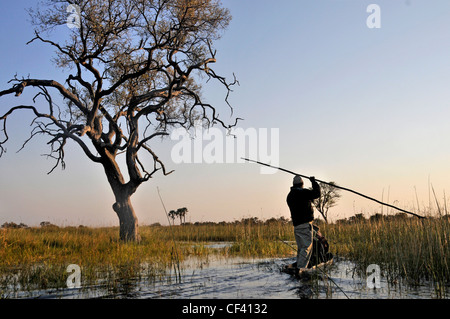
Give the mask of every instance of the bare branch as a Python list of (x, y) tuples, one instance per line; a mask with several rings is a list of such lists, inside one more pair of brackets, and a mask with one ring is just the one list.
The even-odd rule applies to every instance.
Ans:
[(19, 83), (15, 85), (10, 89), (6, 90), (0, 92), (0, 97), (7, 94), (16, 93), (16, 97), (21, 95), (25, 87), (29, 86), (40, 87), (52, 87), (58, 90), (60, 94), (64, 97), (68, 99), (76, 105), (83, 113), (87, 114), (87, 108), (81, 103), (76, 95), (69, 91), (62, 85), (56, 81), (52, 80), (27, 79), (21, 80), (15, 80), (19, 82)]

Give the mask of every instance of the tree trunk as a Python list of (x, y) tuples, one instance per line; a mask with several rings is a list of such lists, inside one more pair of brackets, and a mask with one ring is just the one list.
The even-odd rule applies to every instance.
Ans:
[(119, 218), (120, 228), (120, 239), (126, 242), (130, 241), (139, 242), (140, 240), (140, 236), (138, 232), (138, 220), (131, 203), (131, 199), (130, 196), (124, 196), (118, 200), (114, 203), (113, 208), (117, 214)]

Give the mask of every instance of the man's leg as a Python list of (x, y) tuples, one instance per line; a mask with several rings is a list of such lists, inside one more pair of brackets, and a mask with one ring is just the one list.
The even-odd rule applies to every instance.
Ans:
[(298, 249), (297, 250), (297, 268), (301, 269), (307, 267), (312, 253), (312, 247), (313, 241), (312, 232), (312, 228), (310, 223), (306, 223), (297, 226), (294, 228), (294, 232), (297, 244)]

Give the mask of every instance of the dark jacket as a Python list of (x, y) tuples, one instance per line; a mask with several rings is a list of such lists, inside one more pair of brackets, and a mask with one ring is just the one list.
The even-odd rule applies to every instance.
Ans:
[(290, 192), (287, 197), (287, 203), (290, 209), (292, 221), (294, 226), (305, 223), (313, 221), (314, 218), (312, 205), (311, 201), (319, 197), (321, 193), (320, 191), (320, 187), (316, 181), (312, 180), (311, 182), (313, 187), (312, 189), (306, 189), (300, 186), (292, 186)]

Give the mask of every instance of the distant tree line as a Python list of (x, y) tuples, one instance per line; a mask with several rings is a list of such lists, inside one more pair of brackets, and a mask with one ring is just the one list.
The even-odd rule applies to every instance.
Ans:
[[(415, 219), (416, 217), (407, 215), (406, 213), (397, 213), (392, 215), (388, 215), (377, 213), (372, 215), (367, 218), (361, 213), (360, 213), (345, 219), (340, 219), (335, 222), (337, 224), (346, 224), (366, 222), (389, 221), (398, 221)], [(429, 216), (428, 219), (439, 218), (445, 219), (449, 219), (450, 215), (441, 215), (443, 216), (435, 217)]]
[(357, 214), (355, 214), (355, 215), (345, 219), (340, 219), (336, 221), (337, 224), (356, 223), (367, 222), (367, 221), (371, 222), (382, 221), (395, 221), (411, 219), (412, 217), (409, 216), (405, 213), (399, 213), (392, 215), (385, 215), (378, 213), (376, 213), (368, 218), (364, 218), (366, 217), (361, 213)]
[[(8, 229), (15, 229), (26, 228), (30, 228), (29, 226), (23, 223), (15, 224), (17, 223), (11, 222), (6, 222), (1, 225), (1, 228)], [(47, 221), (43, 221), (39, 224), (41, 228), (59, 228), (59, 227)], [(79, 227), (83, 227), (81, 224)]]
[[(169, 216), (174, 222), (176, 218), (179, 218), (182, 225), (263, 225), (267, 226), (272, 225), (279, 224), (283, 225), (292, 223), (292, 219), (282, 216), (278, 218), (273, 217), (266, 220), (262, 220), (257, 217), (248, 217), (228, 222), (225, 221), (217, 222), (208, 221), (204, 222), (185, 222), (185, 217), (188, 211), (186, 207), (179, 209), (170, 211)], [(362, 212), (348, 218), (339, 219), (334, 222), (336, 224), (348, 224), (368, 222), (387, 221), (392, 221), (409, 220), (416, 218), (403, 213), (399, 213), (392, 215), (388, 215), (376, 213), (366, 218)], [(17, 224), (13, 222), (6, 222), (2, 224), (0, 228), (7, 229), (7, 228), (11, 229), (30, 228), (29, 226), (23, 223)], [(40, 228), (57, 228), (59, 227), (47, 221), (40, 222)], [(328, 222), (322, 219), (316, 218), (313, 223), (319, 226)], [(450, 219), (450, 215), (443, 215), (438, 218), (445, 219)], [(159, 223), (154, 223), (148, 226), (163, 226)], [(79, 228), (87, 228), (87, 226), (80, 225)], [(426, 217), (430, 219), (437, 218), (439, 217)]]
[(27, 225), (23, 223), (17, 224), (13, 222), (6, 222), (2, 224), (1, 228), (20, 229), (18, 228), (30, 228)]
[[(238, 224), (249, 225), (258, 225), (283, 224), (287, 224), (291, 223), (291, 218), (288, 219), (284, 217), (276, 218), (273, 217), (264, 221), (259, 219), (258, 217), (250, 217), (246, 218), (242, 218), (241, 220), (236, 220), (229, 222), (225, 221), (215, 222), (210, 221), (200, 222), (183, 222), (183, 225), (234, 225)], [(149, 226), (163, 226), (159, 223), (155, 223)], [(177, 216), (172, 213), (172, 214), (169, 213), (170, 216)], [(177, 211), (172, 211), (175, 212)], [(177, 217), (173, 218), (174, 219)]]
[[(333, 222), (326, 221), (322, 218), (318, 218), (314, 219), (313, 223), (318, 226), (326, 224), (349, 224), (369, 222), (388, 221), (411, 220), (416, 218), (404, 213), (399, 213), (392, 215), (388, 215), (377, 213), (372, 215), (367, 218), (361, 213), (353, 215), (347, 218), (339, 219)], [(262, 220), (257, 217), (249, 217), (243, 218), (239, 220), (214, 222), (213, 221), (197, 222), (191, 222), (183, 223), (183, 225), (265, 225), (265, 226), (277, 224), (285, 225), (286, 224), (291, 224), (292, 222), (291, 218), (287, 218), (282, 216), (278, 218), (273, 217), (266, 220)], [(149, 226), (163, 226), (159, 223), (155, 223)], [(446, 218), (450, 219), (450, 215), (445, 215), (440, 218)]]

